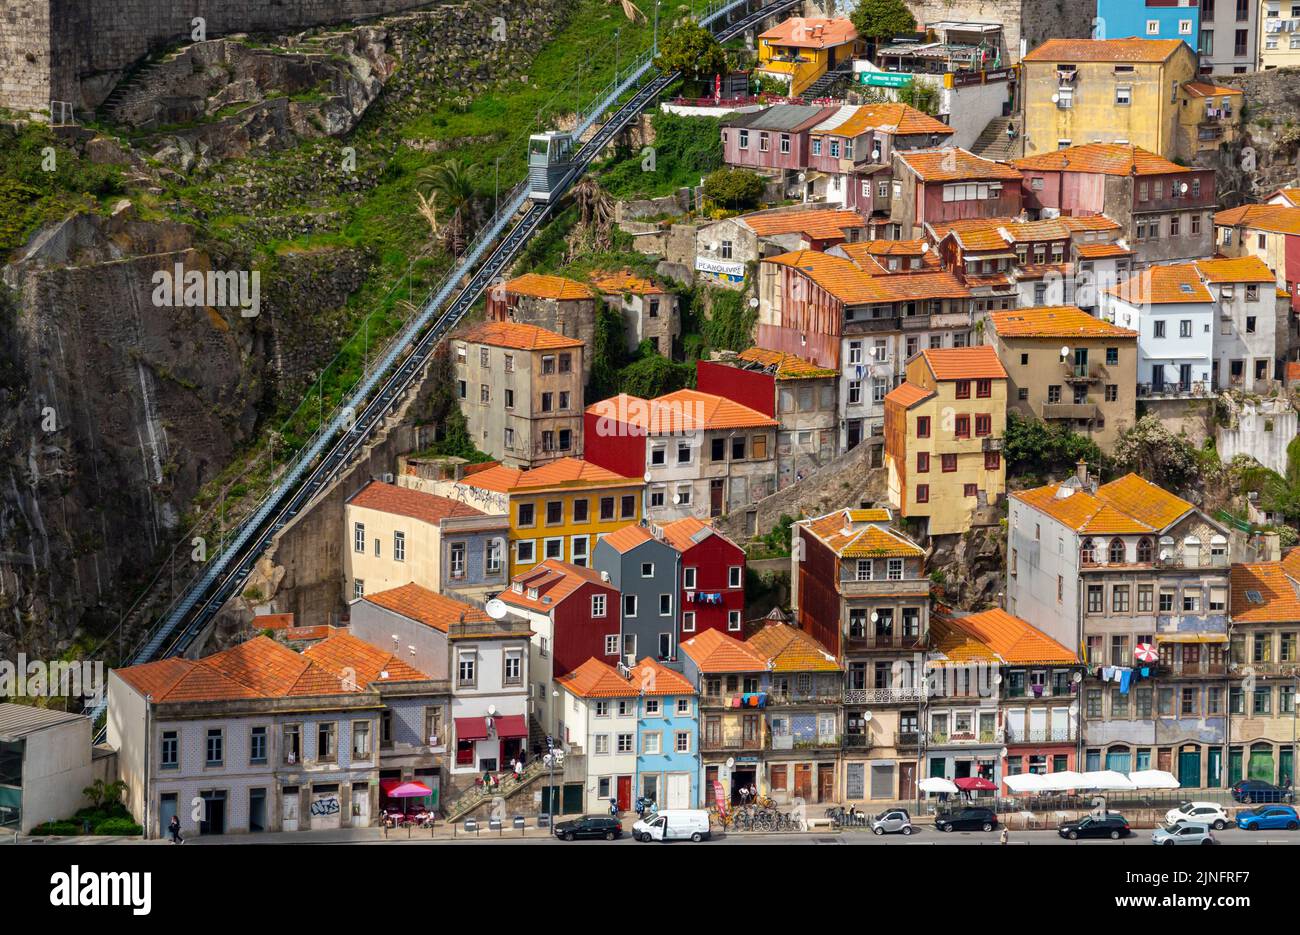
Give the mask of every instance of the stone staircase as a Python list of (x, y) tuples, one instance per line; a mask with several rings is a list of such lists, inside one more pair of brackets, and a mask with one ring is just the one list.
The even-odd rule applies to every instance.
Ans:
[(123, 108), (144, 98), (149, 94), (153, 78), (156, 72), (165, 65), (173, 61), (189, 47), (183, 46), (172, 50), (162, 57), (138, 67), (117, 84), (107, 98), (96, 109), (97, 118), (118, 124)]
[(511, 774), (496, 787), (491, 789), (478, 784), (465, 792), (449, 805), (445, 815), (445, 821), (453, 823), (468, 815), (477, 808), (497, 798), (507, 800), (533, 783), (548, 772), (543, 758), (537, 757), (527, 764), (517, 780)]
[(1008, 139), (1007, 128), (1014, 123), (1011, 117), (997, 117), (990, 121), (970, 148), (971, 153), (989, 160), (1002, 161), (1018, 158), (1023, 155), (1023, 143), (1020, 125), (1016, 125), (1016, 136)]
[(843, 96), (843, 90), (839, 89), (837, 94), (837, 86), (848, 81), (852, 74), (852, 62), (849, 61), (829, 70), (801, 92), (800, 96), (804, 101), (809, 102), (822, 98)]

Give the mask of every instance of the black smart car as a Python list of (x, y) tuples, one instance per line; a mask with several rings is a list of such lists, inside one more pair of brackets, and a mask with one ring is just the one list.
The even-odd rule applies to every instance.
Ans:
[(579, 818), (555, 824), (554, 835), (566, 841), (582, 839), (602, 838), (606, 840), (614, 840), (622, 836), (623, 830), (620, 822), (609, 816), (586, 815)]
[(935, 823), (936, 829), (946, 832), (974, 830), (992, 831), (998, 824), (996, 815), (992, 809), (980, 807), (963, 807), (936, 814)]
[(1234, 800), (1245, 804), (1258, 803), (1274, 803), (1285, 802), (1289, 803), (1294, 801), (1294, 792), (1292, 788), (1286, 787), (1280, 787), (1264, 781), (1246, 779), (1233, 784), (1230, 791)]
[(1058, 834), (1062, 837), (1072, 840), (1087, 838), (1104, 838), (1117, 839), (1129, 836), (1132, 832), (1128, 822), (1122, 815), (1112, 813), (1104, 816), (1087, 816), (1078, 820), (1064, 823), (1058, 827)]

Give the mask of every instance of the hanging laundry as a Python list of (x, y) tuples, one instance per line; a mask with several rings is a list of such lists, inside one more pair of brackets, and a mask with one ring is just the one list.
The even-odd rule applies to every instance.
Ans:
[(1122, 694), (1128, 694), (1130, 683), (1132, 672), (1129, 668), (1125, 668), (1121, 671), (1120, 682), (1120, 690)]

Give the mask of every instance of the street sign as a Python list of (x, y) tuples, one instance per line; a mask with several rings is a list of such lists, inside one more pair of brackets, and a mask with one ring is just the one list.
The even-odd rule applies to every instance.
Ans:
[(892, 88), (901, 88), (910, 87), (913, 82), (913, 75), (904, 73), (866, 71), (861, 73), (861, 83), (868, 86)]

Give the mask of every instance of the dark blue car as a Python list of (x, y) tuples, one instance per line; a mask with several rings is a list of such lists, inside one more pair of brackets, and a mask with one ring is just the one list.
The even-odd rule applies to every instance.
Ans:
[(1241, 780), (1231, 786), (1231, 795), (1234, 800), (1246, 804), (1261, 803), (1294, 802), (1294, 796), (1293, 789), (1289, 787), (1280, 787), (1264, 781), (1256, 780)]
[(1294, 807), (1283, 805), (1267, 805), (1239, 811), (1236, 817), (1237, 827), (1246, 830), (1295, 830), (1300, 827), (1300, 820)]

